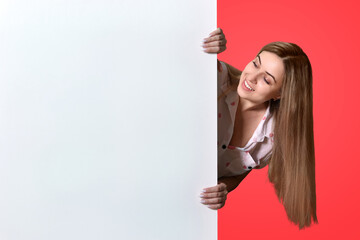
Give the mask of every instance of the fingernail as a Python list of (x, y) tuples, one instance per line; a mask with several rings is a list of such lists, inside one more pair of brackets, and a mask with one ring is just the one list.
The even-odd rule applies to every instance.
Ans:
[(202, 192), (206, 192), (205, 188), (204, 190), (203, 188)]
[(204, 203), (205, 203), (205, 200), (202, 200), (199, 202)]
[(204, 194), (200, 194), (200, 197), (204, 197)]

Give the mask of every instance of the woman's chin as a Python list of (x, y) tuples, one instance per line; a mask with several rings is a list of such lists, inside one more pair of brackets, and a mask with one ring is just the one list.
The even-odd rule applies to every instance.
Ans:
[(248, 98), (249, 96), (247, 92), (246, 92), (242, 89), (241, 89), (240, 85), (237, 89), (237, 93), (239, 97), (240, 96), (242, 98)]

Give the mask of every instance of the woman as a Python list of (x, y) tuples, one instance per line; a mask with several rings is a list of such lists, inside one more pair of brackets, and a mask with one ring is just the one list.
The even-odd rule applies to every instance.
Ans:
[[(212, 209), (219, 209), (224, 206), (228, 193), (235, 189), (244, 178), (255, 168), (261, 168), (269, 164), (268, 173), (269, 181), (273, 184), (279, 200), (284, 206), (289, 220), (298, 225), (300, 229), (311, 224), (311, 218), (318, 224), (316, 213), (315, 170), (312, 101), (312, 69), (307, 55), (295, 44), (283, 42), (275, 42), (265, 45), (252, 61), (241, 71), (226, 63), (218, 62), (218, 179), (218, 185), (210, 188), (205, 188), (200, 195), (202, 203)], [(225, 50), (226, 38), (219, 27), (205, 39), (203, 46), (205, 53), (219, 53)]]

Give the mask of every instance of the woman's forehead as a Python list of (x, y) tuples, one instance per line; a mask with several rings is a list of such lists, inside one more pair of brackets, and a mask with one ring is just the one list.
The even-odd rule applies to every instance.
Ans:
[(258, 60), (265, 70), (275, 75), (279, 78), (283, 76), (284, 72), (284, 64), (282, 59), (274, 53), (266, 51), (263, 51), (257, 56)]

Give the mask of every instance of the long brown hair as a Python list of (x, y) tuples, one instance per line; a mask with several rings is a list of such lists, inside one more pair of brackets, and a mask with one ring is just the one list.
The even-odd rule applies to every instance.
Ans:
[[(271, 107), (270, 111), (274, 114), (274, 143), (272, 151), (272, 156), (269, 163), (268, 174), (269, 181), (273, 184), (276, 193), (279, 200), (283, 205), (290, 221), (298, 225), (300, 229), (311, 225), (311, 218), (313, 218), (314, 223), (318, 223), (316, 212), (315, 166), (314, 138), (313, 129), (313, 102), (312, 79), (312, 70), (310, 62), (307, 56), (300, 47), (293, 43), (281, 42), (273, 42), (266, 45), (260, 50), (259, 54), (263, 51), (273, 52), (283, 60), (285, 71), (283, 83), (281, 90), (281, 99), (276, 101), (271, 100)], [(227, 64), (228, 71), (231, 79), (230, 84), (233, 89), (238, 83), (241, 72), (235, 71), (233, 67)]]

